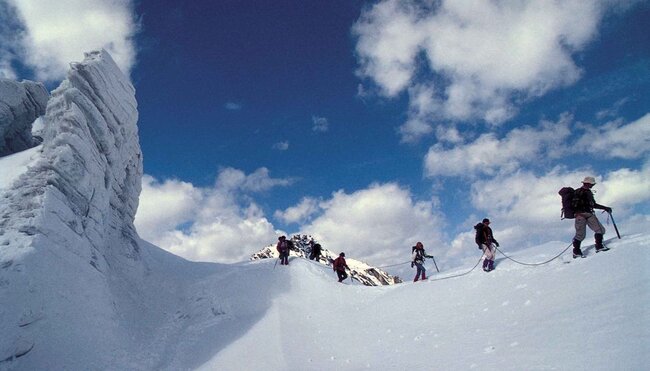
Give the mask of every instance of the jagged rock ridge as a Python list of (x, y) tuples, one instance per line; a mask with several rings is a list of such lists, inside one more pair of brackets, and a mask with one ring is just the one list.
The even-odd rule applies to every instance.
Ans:
[[(403, 282), (398, 276), (392, 276), (378, 268), (370, 266), (362, 262), (346, 256), (346, 261), (350, 269), (350, 276), (367, 286), (375, 286), (396, 284)], [(295, 235), (290, 239), (294, 246), (290, 251), (290, 256), (308, 259), (310, 255), (312, 245), (317, 243), (312, 237), (305, 235)], [(279, 255), (276, 249), (276, 245), (272, 244), (253, 254), (250, 259), (255, 260), (271, 258), (278, 258)], [(326, 266), (331, 267), (334, 259), (338, 257), (338, 253), (334, 253), (327, 249), (323, 248), (320, 259), (316, 262)]]

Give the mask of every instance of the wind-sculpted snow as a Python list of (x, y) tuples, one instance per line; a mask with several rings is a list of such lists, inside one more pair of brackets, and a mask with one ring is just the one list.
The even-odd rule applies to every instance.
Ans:
[(44, 114), (49, 95), (43, 84), (30, 81), (26, 81), (18, 82), (6, 79), (0, 78), (0, 156), (4, 156), (24, 150), (37, 144), (32, 136), (31, 130), (33, 121)]
[[(140, 258), (138, 239), (133, 223), (141, 188), (142, 158), (136, 125), (138, 117), (134, 88), (105, 51), (88, 53), (83, 62), (72, 64), (66, 80), (52, 93), (44, 118), (43, 144), (31, 160), (28, 169), (3, 190), (0, 201), (0, 279), (0, 314), (3, 326), (0, 344), (0, 361), (18, 357), (29, 352), (40, 352), (42, 357), (65, 357), (65, 337), (74, 337), (76, 341), (97, 337), (108, 346), (124, 328), (93, 328), (94, 318), (116, 316), (123, 299), (110, 294), (116, 283), (144, 273)], [(82, 325), (69, 331), (52, 324), (69, 324), (76, 321)], [(38, 331), (33, 330), (49, 318), (49, 324)], [(73, 295), (64, 300), (56, 300), (57, 295)], [(53, 317), (66, 320), (52, 322)]]

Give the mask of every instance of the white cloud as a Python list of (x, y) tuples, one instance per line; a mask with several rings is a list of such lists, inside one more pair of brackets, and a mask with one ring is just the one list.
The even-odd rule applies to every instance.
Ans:
[(274, 144), (273, 144), (272, 148), (277, 150), (284, 151), (288, 150), (289, 148), (289, 141), (287, 140), (285, 141), (278, 142)]
[(242, 105), (238, 103), (232, 102), (228, 102), (223, 106), (228, 110), (240, 110), (242, 109)]
[(294, 180), (290, 179), (271, 178), (269, 175), (269, 170), (264, 167), (259, 168), (249, 175), (246, 175), (243, 171), (228, 167), (220, 170), (217, 180), (216, 186), (219, 189), (230, 191), (259, 192), (268, 190), (274, 187), (281, 186), (289, 186)]
[(164, 233), (192, 220), (194, 213), (203, 197), (202, 192), (191, 184), (176, 180), (168, 180), (161, 183), (151, 176), (145, 175), (142, 180), (142, 191), (135, 223), (141, 237), (147, 240), (152, 241)]
[[(375, 82), (385, 96), (393, 97), (408, 90), (411, 107), (407, 124), (401, 131), (409, 141), (415, 136), (430, 132), (422, 129), (422, 123), (432, 124), (437, 119), (462, 120), (481, 119), (497, 125), (513, 116), (517, 108), (513, 98), (541, 96), (549, 90), (573, 83), (581, 76), (581, 70), (572, 59), (572, 54), (583, 49), (596, 33), (602, 12), (602, 3), (577, 0), (545, 2), (530, 0), (513, 2), (444, 0), (439, 2), (408, 0), (384, 0), (365, 10), (353, 30), (358, 39), (356, 49), (360, 65), (359, 74)], [(433, 105), (426, 106), (413, 102), (420, 100), (426, 92)]]
[(303, 233), (313, 235), (326, 248), (335, 252), (346, 251), (350, 256), (376, 266), (410, 260), (410, 247), (421, 240), (431, 252), (440, 245), (433, 245), (441, 239), (443, 224), (440, 216), (435, 209), (433, 201), (415, 201), (408, 190), (394, 183), (374, 184), (365, 189), (348, 194), (341, 190), (334, 193), (331, 199), (322, 201), (319, 205), (323, 212), (310, 223), (301, 227)]
[(35, 69), (37, 80), (56, 80), (64, 78), (70, 62), (81, 60), (85, 52), (101, 48), (106, 49), (124, 73), (128, 75), (135, 61), (135, 50), (133, 37), (137, 29), (133, 13), (133, 6), (131, 0), (69, 0), (51, 1), (29, 0), (8, 0), (15, 7), (25, 29), (25, 33), (20, 41), (22, 45), (23, 61)]
[(312, 120), (313, 124), (312, 129), (315, 132), (327, 132), (329, 129), (329, 123), (327, 119), (327, 118), (315, 116), (312, 116)]
[(317, 199), (309, 197), (304, 197), (298, 205), (290, 207), (283, 211), (278, 210), (273, 214), (276, 218), (285, 222), (286, 223), (301, 223), (305, 222), (308, 218), (320, 210), (319, 203)]
[[(4, 78), (8, 79), (15, 80), (17, 76), (9, 60), (4, 60), (0, 60), (0, 78)], [(2, 59), (2, 57), (0, 57), (0, 59)]]
[(598, 127), (589, 125), (584, 126), (585, 133), (575, 145), (576, 151), (590, 153), (598, 157), (603, 157), (629, 159), (634, 159), (639, 158), (650, 151), (650, 112), (639, 119), (629, 124), (623, 124), (621, 120), (612, 121), (604, 125)]
[(498, 139), (494, 133), (483, 134), (472, 142), (462, 145), (456, 145), (447, 150), (441, 142), (431, 147), (425, 157), (425, 174), (430, 177), (439, 176), (465, 176), (472, 177), (478, 174), (492, 175), (503, 172), (508, 173), (518, 169), (524, 164), (533, 164), (547, 158), (562, 155), (563, 153), (559, 145), (566, 140), (571, 133), (569, 127), (570, 116), (564, 114), (557, 123), (544, 121), (536, 128), (526, 126), (512, 130), (502, 139)]
[(233, 262), (246, 260), (252, 253), (275, 241), (278, 232), (264, 215), (263, 211), (250, 197), (250, 193), (266, 191), (274, 187), (289, 185), (292, 181), (288, 179), (275, 179), (270, 177), (267, 169), (261, 168), (248, 175), (238, 169), (226, 168), (220, 171), (214, 188), (200, 188), (184, 182), (169, 180), (161, 183), (149, 176), (145, 176), (135, 223), (141, 237), (173, 253), (190, 260), (203, 261)]

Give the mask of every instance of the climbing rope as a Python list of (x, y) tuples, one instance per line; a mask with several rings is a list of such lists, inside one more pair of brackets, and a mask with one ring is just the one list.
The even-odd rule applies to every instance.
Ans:
[(473, 271), (480, 263), (482, 258), (483, 258), (483, 255), (482, 255), (477, 262), (473, 268), (472, 268), (468, 271), (461, 274), (458, 274), (444, 277), (436, 278), (428, 278), (427, 281), (437, 281), (442, 280), (459, 277), (467, 275)]
[(521, 262), (507, 255), (497, 247), (495, 246), (496, 250), (500, 252), (503, 256), (512, 261), (516, 263), (521, 265), (532, 266), (537, 266), (541, 265), (546, 264), (556, 259), (566, 252), (572, 245), (572, 243), (570, 243), (564, 250), (557, 255), (550, 259), (546, 261), (537, 263), (529, 263)]
[(376, 267), (374, 268), (382, 269), (380, 268), (385, 268), (397, 266), (410, 263), (412, 261), (406, 261), (406, 262), (390, 265)]

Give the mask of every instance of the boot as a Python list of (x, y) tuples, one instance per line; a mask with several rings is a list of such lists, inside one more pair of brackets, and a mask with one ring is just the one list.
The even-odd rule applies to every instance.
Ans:
[(486, 272), (490, 271), (488, 269), (488, 265), (489, 261), (488, 259), (484, 259), (483, 264), (483, 270)]
[(574, 239), (573, 242), (573, 258), (581, 257), (584, 258), (585, 256), (582, 252), (580, 248), (581, 244), (581, 241)]
[(594, 235), (595, 239), (595, 249), (597, 253), (601, 251), (606, 251), (610, 249), (604, 245), (603, 242), (603, 234), (599, 233), (597, 233)]
[(419, 279), (419, 275), (416, 275), (413, 282), (417, 282)]
[(494, 262), (493, 260), (489, 260), (488, 265), (488, 271), (490, 271), (494, 270)]
[(422, 280), (426, 280), (427, 279), (426, 274), (427, 273), (423, 273), (422, 276)]

